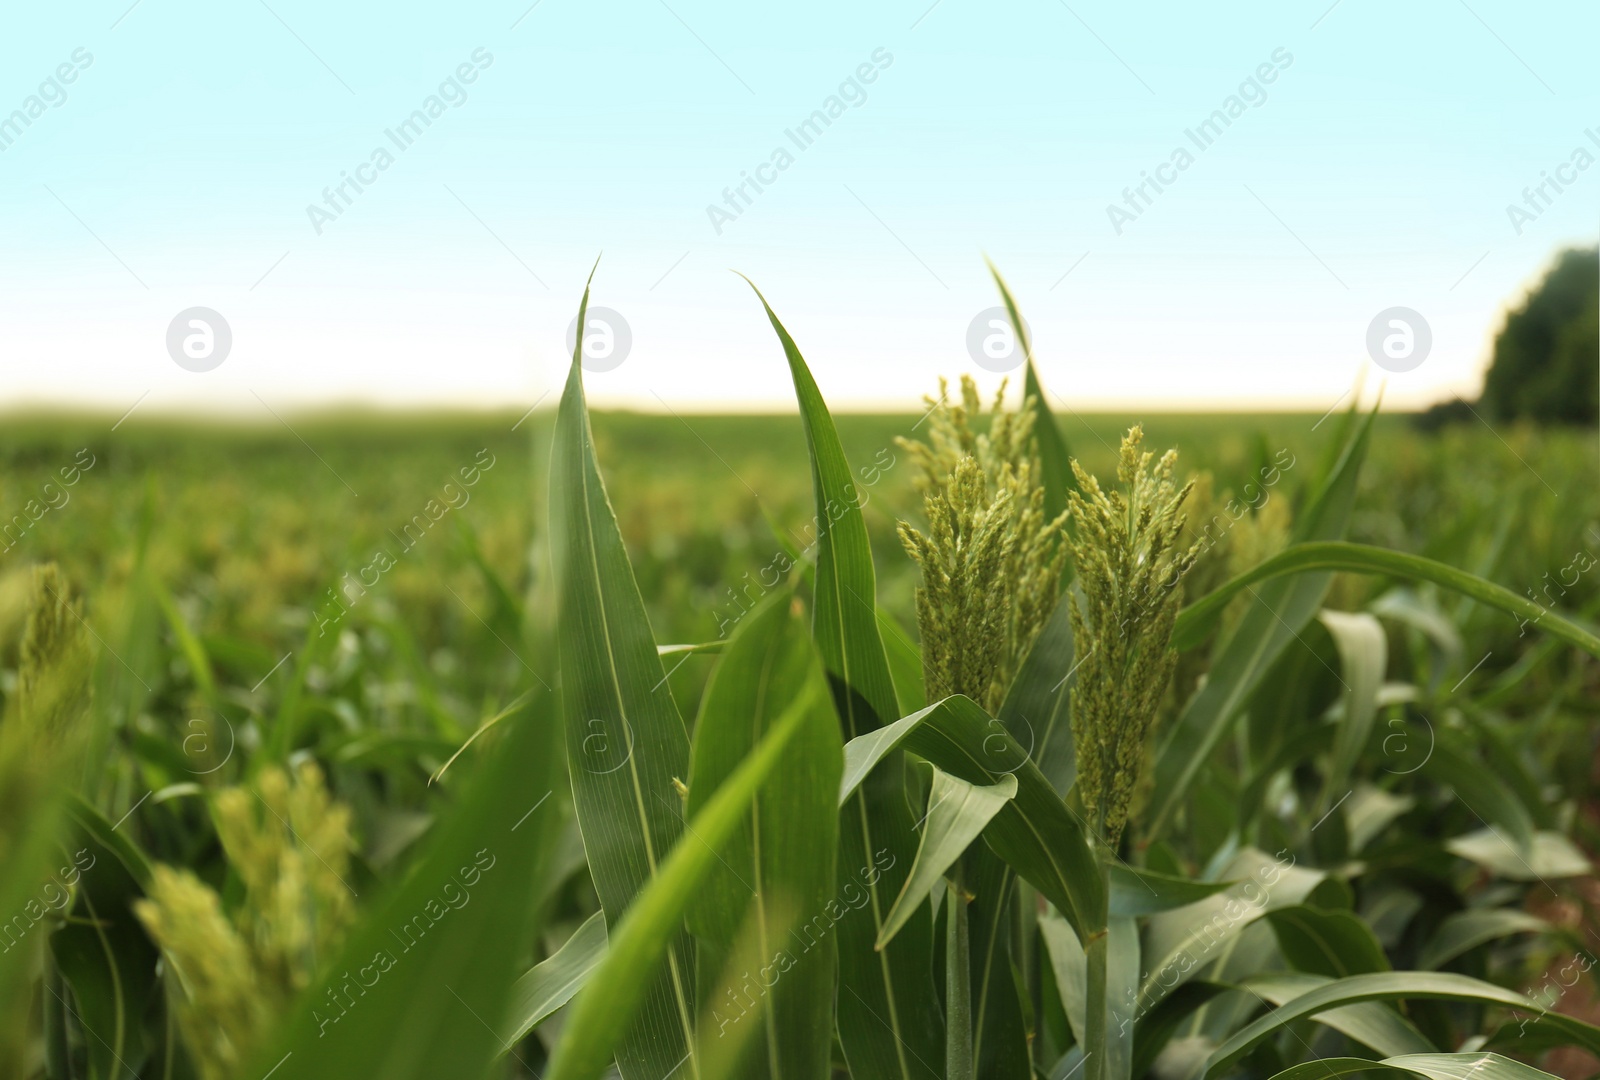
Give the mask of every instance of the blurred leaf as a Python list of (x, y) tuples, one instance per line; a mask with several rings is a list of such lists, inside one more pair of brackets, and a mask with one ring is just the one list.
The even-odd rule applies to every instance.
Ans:
[[(842, 756), (838, 718), (830, 704), (825, 680), (806, 627), (786, 590), (765, 599), (736, 627), (707, 687), (695, 729), (686, 814), (697, 815), (795, 700), (811, 702), (797, 733), (791, 737), (781, 767), (749, 799), (741, 819), (688, 909), (688, 924), (697, 937), (703, 982), (727, 968), (736, 955), (736, 941), (749, 921), (761, 944), (760, 965), (779, 964), (783, 976), (761, 996), (759, 1025), (745, 1050), (750, 1065), (739, 1076), (772, 1077), (772, 1062), (781, 1062), (783, 1077), (827, 1079), (832, 1044), (831, 1023), (837, 962), (836, 938), (825, 930), (798, 954), (782, 949), (787, 965), (773, 952), (780, 941), (804, 942), (830, 919), (829, 906), (841, 892), (836, 883), (839, 818), (836, 800)], [(700, 987), (701, 1009), (716, 1007), (709, 985)]]
[[(844, 809), (839, 858), (840, 875), (868, 874), (871, 903), (839, 921), (839, 980), (836, 1019), (845, 1055), (857, 1080), (904, 1080), (936, 1077), (933, 1066), (945, 1053), (943, 1018), (933, 979), (933, 925), (930, 917), (917, 912), (886, 950), (875, 949), (888, 899), (901, 889), (916, 847), (902, 761), (893, 753)], [(798, 348), (760, 292), (755, 291), (784, 350), (793, 381), (809, 451), (814, 494), (817, 559), (814, 573), (812, 633), (826, 671), (847, 742), (879, 729), (901, 715), (879, 628), (875, 573), (857, 485), (824, 400)]]
[(1421, 633), (1428, 642), (1434, 661), (1430, 670), (1429, 695), (1436, 691), (1446, 671), (1458, 670), (1464, 647), (1460, 633), (1455, 626), (1433, 603), (1407, 588), (1396, 588), (1388, 591), (1367, 607), (1372, 614), (1402, 623)]
[(1131, 1076), (1140, 1077), (1147, 1075), (1156, 1059), (1174, 1035), (1196, 1011), (1221, 994), (1232, 992), (1234, 988), (1224, 984), (1197, 980), (1185, 983), (1139, 1017), (1134, 1034), (1134, 1055), (1131, 1067)]
[(1412, 971), (1359, 975), (1338, 979), (1292, 999), (1239, 1031), (1213, 1053), (1206, 1066), (1204, 1078), (1224, 1073), (1261, 1041), (1295, 1020), (1315, 1015), (1329, 1009), (1366, 1001), (1405, 999), (1435, 999), (1469, 1001), (1530, 1010), (1537, 1008), (1524, 995), (1483, 981), (1456, 974)]
[(1390, 965), (1381, 946), (1366, 925), (1356, 916), (1346, 911), (1326, 911), (1312, 906), (1294, 905), (1269, 912), (1267, 918), (1277, 937), (1280, 950), (1296, 971), (1338, 978), (1349, 975), (1387, 971)]
[(512, 987), (508, 1018), (502, 1026), (503, 1044), (509, 1050), (584, 987), (607, 953), (608, 938), (604, 911), (597, 911), (581, 924), (557, 951), (521, 976)]
[[(673, 782), (689, 775), (689, 740), (668, 683), (596, 459), (582, 381), (581, 348), (589, 294), (587, 285), (578, 315), (580, 331), (556, 423), (550, 478), (552, 556), (558, 591), (557, 621), (568, 771), (591, 874), (609, 925), (616, 927), (682, 833), (681, 804)], [(616, 1050), (618, 1063), (626, 1080), (659, 1080), (682, 1062), (694, 1046), (695, 957), (688, 934), (680, 929), (671, 946), (664, 969), (638, 973), (646, 1003)]]
[(1278, 1072), (1269, 1080), (1330, 1080), (1355, 1073), (1391, 1072), (1409, 1076), (1419, 1075), (1431, 1080), (1555, 1080), (1551, 1075), (1529, 1065), (1493, 1053), (1433, 1053), (1396, 1056), (1377, 1061), (1349, 1057), (1323, 1058), (1306, 1062)]
[[(751, 799), (777, 768), (794, 738), (809, 724), (820, 690), (814, 684), (789, 706), (756, 748), (715, 791), (688, 825), (688, 836), (676, 844), (611, 936), (608, 954), (590, 978), (587, 991), (578, 995), (545, 1080), (594, 1080), (606, 1070), (639, 1009), (647, 1003), (648, 973), (657, 968), (680, 932), (684, 915), (716, 864), (721, 850), (747, 818)], [(687, 1053), (664, 1075), (669, 1075), (691, 1058)]]
[(1362, 783), (1357, 785), (1343, 807), (1350, 843), (1349, 848), (1353, 854), (1360, 852), (1390, 824), (1414, 806), (1416, 800), (1409, 796), (1398, 796), (1369, 784)]
[(1263, 581), (1288, 576), (1337, 571), (1382, 575), (1428, 581), (1528, 621), (1540, 629), (1596, 657), (1600, 657), (1600, 636), (1586, 627), (1500, 585), (1439, 562), (1411, 554), (1368, 545), (1338, 541), (1297, 542), (1185, 608), (1178, 617), (1173, 637), (1174, 646), (1182, 648), (1198, 645), (1211, 621), (1219, 616), (1231, 598)]
[[(1382, 1054), (1425, 1053), (1437, 1050), (1410, 1021), (1385, 1002), (1368, 1001), (1319, 1012), (1313, 1019)], [(1281, 1005), (1332, 981), (1329, 977), (1293, 972), (1274, 972), (1251, 977), (1241, 985), (1251, 994), (1274, 1005)]]
[(550, 715), (520, 716), (485, 754), (460, 803), (441, 814), (411, 875), (371, 906), (326, 972), (302, 995), (274, 1041), (246, 1075), (259, 1077), (292, 1061), (287, 1074), (299, 1080), (341, 1080), (353, 1076), (380, 1076), (388, 1080), (424, 1080), (435, 1077), (480, 1078), (504, 1046), (498, 1034), (504, 1027), (513, 983), (527, 956), (538, 922), (527, 901), (548, 865), (557, 816), (546, 802), (562, 777), (555, 743), (560, 734)]
[(218, 704), (216, 683), (210, 660), (200, 640), (189, 627), (166, 589), (152, 577), (149, 581), (149, 586), (186, 661), (197, 687), (207, 704), (215, 708)]
[(928, 808), (921, 823), (921, 840), (909, 875), (884, 922), (878, 943), (880, 947), (888, 943), (903, 924), (925, 901), (931, 890), (953, 863), (1016, 794), (1017, 782), (1014, 775), (1007, 774), (991, 785), (974, 785), (934, 767), (929, 793)]
[(1373, 615), (1344, 613), (1325, 609), (1317, 615), (1333, 638), (1339, 655), (1343, 676), (1342, 714), (1335, 738), (1332, 760), (1325, 775), (1318, 813), (1324, 812), (1348, 791), (1348, 780), (1358, 758), (1367, 745), (1387, 664), (1387, 642), (1382, 626)]
[(1424, 969), (1437, 969), (1463, 953), (1494, 940), (1520, 933), (1543, 933), (1552, 930), (1551, 923), (1521, 910), (1502, 909), (1469, 909), (1447, 917), (1418, 955), (1417, 965)]
[(1517, 881), (1587, 876), (1594, 872), (1593, 866), (1582, 852), (1566, 837), (1559, 833), (1541, 830), (1534, 833), (1531, 850), (1525, 853), (1518, 851), (1507, 837), (1490, 827), (1446, 841), (1445, 847), (1452, 853), (1482, 866), (1498, 876)]
[(1492, 768), (1465, 751), (1457, 748), (1453, 732), (1443, 728), (1435, 733), (1435, 746), (1425, 766), (1428, 775), (1451, 789), (1476, 819), (1491, 827), (1498, 825), (1526, 859), (1533, 843), (1534, 824), (1528, 811)]
[[(1147, 814), (1146, 836), (1160, 837), (1189, 796), (1189, 789), (1222, 740), (1241, 706), (1281, 653), (1319, 609), (1332, 577), (1328, 573), (1305, 575), (1249, 589), (1253, 602), (1212, 663), (1203, 686), (1194, 694), (1157, 752), (1154, 771), (1154, 792)], [(1344, 535), (1375, 413), (1369, 414), (1354, 437), (1343, 447), (1333, 470), (1295, 522), (1291, 538), (1298, 546), (1313, 540), (1334, 540)], [(1244, 575), (1180, 612), (1171, 641), (1175, 648), (1193, 647), (1205, 638), (1207, 612), (1218, 616), (1230, 597), (1243, 589)]]
[(1114, 864), (1109, 868), (1110, 912), (1114, 915), (1138, 916), (1154, 914), (1191, 904), (1229, 888), (1237, 883), (1230, 881), (1199, 881), (1172, 875), (1134, 868), (1121, 864)]
[(1015, 873), (986, 844), (972, 845), (961, 859), (961, 887), (972, 895), (967, 914), (971, 963), (974, 1024), (973, 1056), (978, 1076), (985, 1080), (1032, 1080), (1029, 1051), (1029, 1021), (1013, 970), (1013, 941), (1021, 933), (1017, 925), (1018, 896)]
[(85, 830), (72, 837), (72, 864), (82, 871), (71, 915), (78, 921), (68, 923), (49, 937), (51, 950), (73, 1000), (62, 1005), (88, 1035), (84, 1040), (89, 1076), (93, 1080), (115, 1080), (136, 1075), (148, 1051), (144, 1039), (144, 1016), (162, 995), (157, 973), (158, 951), (133, 913), (132, 904), (144, 895), (141, 884), (118, 855)]
[(1300, 904), (1324, 876), (1324, 872), (1295, 866), (1254, 849), (1244, 849), (1230, 861), (1220, 877), (1236, 882), (1224, 892), (1152, 917), (1147, 925), (1145, 947), (1149, 960), (1138, 998), (1146, 1009), (1226, 953), (1227, 947), (1253, 922), (1274, 909)]

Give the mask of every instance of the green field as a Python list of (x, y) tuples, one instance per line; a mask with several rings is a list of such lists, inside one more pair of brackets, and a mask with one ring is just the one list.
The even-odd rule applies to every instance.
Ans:
[[(456, 1006), (504, 1009), (505, 981), (549, 957), (611, 898), (576, 790), (589, 740), (574, 732), (572, 675), (557, 659), (590, 631), (571, 621), (574, 583), (553, 572), (549, 488), (556, 415), (314, 414), (258, 426), (133, 417), (13, 415), (0, 427), (0, 677), (12, 729), (28, 711), (29, 661), (18, 645), (40, 616), (35, 567), (54, 562), (86, 635), (76, 676), (90, 722), (69, 760), (67, 823), (102, 858), (186, 867), (218, 896), (229, 918), (270, 938), (289, 932), (257, 909), (255, 878), (226, 835), (229, 791), (268, 791), (275, 765), (316, 763), (336, 804), (348, 807), (348, 855), (331, 856), (337, 904), (308, 885), (310, 935), (258, 995), (268, 1020), (232, 1021), (224, 1051), (193, 1050), (218, 1005), (167, 966), (129, 914), (155, 888), (141, 871), (104, 895), (85, 882), (53, 935), (112, 925), (105, 955), (146, 967), (109, 1005), (99, 954), (39, 953), (0, 983), (23, 1006), (0, 1042), (30, 1076), (218, 1076), (228, 1056), (271, 1067), (269, 1047), (318, 1048), (334, 1000), (347, 1046), (300, 1075), (354, 1075), (365, 1051), (412, 1023), (433, 1041), (405, 1053), (496, 1059), (489, 1076), (543, 1076), (562, 1030), (610, 1055), (598, 1004), (624, 983), (601, 985), (504, 1050), (457, 1015), (431, 1026)], [(1180, 656), (1119, 860), (1173, 880), (1235, 881), (1252, 851), (1290, 851), (1323, 882), (1294, 907), (1309, 923), (1241, 937), (1205, 985), (1287, 968), (1319, 977), (1371, 970), (1305, 952), (1375, 949), (1384, 967), (1420, 968), (1467, 909), (1510, 912), (1438, 966), (1532, 994), (1594, 928), (1579, 849), (1597, 844), (1591, 774), (1600, 705), (1600, 662), (1543, 631), (1566, 615), (1581, 636), (1600, 603), (1592, 552), (1600, 553), (1600, 455), (1593, 430), (1474, 423), (1424, 435), (1403, 415), (1377, 416), (1348, 512), (1345, 539), (1462, 568), (1552, 612), (1546, 626), (1437, 586), (1380, 574), (1336, 573), (1319, 604), (1336, 615), (1300, 623), (1161, 825), (1163, 744), (1231, 633), (1249, 633), (1244, 593), (1221, 616), (1222, 633)], [(594, 453), (656, 645), (741, 641), (783, 621), (768, 598), (791, 590), (812, 610), (817, 508), (802, 417), (594, 413)], [(1184, 587), (1191, 601), (1280, 549), (1337, 474), (1360, 415), (1065, 415), (1058, 428), (1081, 465), (1109, 484), (1126, 428), (1143, 423), (1146, 449), (1178, 449), (1178, 479), (1198, 478), (1183, 537), (1216, 542)], [(509, 952), (449, 931), (451, 950), (399, 968), (410, 1006), (317, 998), (332, 952), (427, 896), (435, 860), (475, 846), (473, 828), (509, 869), (473, 875), (482, 926), (539, 925), (538, 938)], [(903, 437), (926, 436), (923, 413), (835, 417), (860, 500), (900, 707), (922, 694), (915, 595), (921, 577), (896, 535), (897, 521), (926, 522)], [(993, 1047), (1016, 1039), (1041, 1076), (1060, 1075), (1082, 1053), (1057, 937), (1066, 925), (1022, 859), (1007, 948), (1015, 986), (995, 999), (1010, 1020), (976, 1020), (982, 1075), (1027, 1076)], [(1519, 1043), (1514, 1015), (1470, 997), (1382, 1012), (1436, 1051), (1455, 1052), (1474, 1031), (1494, 1036), (1489, 1048), (1569, 1076), (1584, 1066), (1543, 1054), (1557, 1042), (1600, 1050), (1600, 1034)], [(1160, 1034), (1160, 1080), (1188, 1078), (1258, 1003), (1178, 995), (1192, 1011)], [(663, 656), (664, 682), (638, 692), (658, 708), (663, 684), (703, 753), (696, 717), (717, 716), (715, 649)], [(1361, 1040), (1306, 1020), (1229, 1065), (1233, 1075), (1268, 1075), (1307, 1059), (1353, 1053)], [(1554, 838), (1529, 875), (1500, 855), (1462, 856), (1445, 844), (1488, 827)], [(710, 951), (709, 916), (690, 908), (684, 939), (698, 941), (704, 1031), (727, 1009), (708, 966), (741, 956)], [(554, 797), (537, 869), (510, 856), (508, 823), (548, 790)], [(1339, 612), (1382, 630), (1378, 670), (1347, 651)], [(0, 816), (0, 857), (37, 833), (6, 815), (33, 805), (24, 784)], [(943, 967), (930, 974), (943, 1024), (962, 1013)], [(1357, 725), (1358, 698), (1370, 709), (1345, 757), (1316, 740)], [(703, 1036), (701, 1076), (743, 1052)], [(594, 580), (609, 604), (624, 583), (600, 552)], [(1003, 866), (978, 843), (948, 874)], [(1178, 933), (1159, 912), (1142, 929), (1147, 951)], [(549, 732), (519, 777), (494, 764), (528, 752), (535, 728)], [(716, 810), (691, 782), (686, 808), (706, 830)], [(841, 1013), (832, 1068), (861, 1046)], [(490, 827), (488, 791), (509, 793), (508, 820)], [(919, 765), (905, 792), (919, 816), (927, 778)], [(1589, 994), (1560, 992), (1555, 1011), (1582, 1012)], [(337, 848), (343, 818), (312, 799)], [(448, 1075), (403, 1069), (400, 1049), (377, 1076)], [(34, 888), (22, 874), (0, 900), (21, 904)], [(1340, 811), (1331, 785), (1347, 780), (1359, 797)], [(522, 733), (490, 735), (454, 758), (484, 724)], [(1113, 1061), (1103, 1080), (1143, 1075)], [(769, 1009), (811, 1007), (773, 992)], [(855, 985), (841, 938), (842, 988)], [(84, 915), (96, 899), (122, 916)], [(568, 765), (557, 759), (564, 707)], [(479, 998), (448, 982), (478, 978)], [(768, 1075), (746, 1061), (727, 1075)]]

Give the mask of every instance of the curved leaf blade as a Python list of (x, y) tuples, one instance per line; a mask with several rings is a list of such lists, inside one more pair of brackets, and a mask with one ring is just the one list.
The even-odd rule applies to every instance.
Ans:
[(1391, 970), (1388, 959), (1373, 933), (1361, 919), (1347, 911), (1324, 910), (1308, 905), (1295, 905), (1268, 912), (1266, 916), (1277, 938), (1280, 950), (1296, 971), (1336, 978)]
[(1533, 1011), (1537, 1009), (1528, 998), (1520, 993), (1461, 975), (1430, 972), (1387, 972), (1354, 976), (1336, 980), (1292, 999), (1240, 1030), (1212, 1054), (1202, 1075), (1203, 1080), (1222, 1073), (1242, 1058), (1258, 1043), (1291, 1022), (1338, 1007), (1369, 1001), (1404, 999), (1436, 999), (1471, 1001)]
[[(886, 950), (874, 948), (889, 900), (901, 888), (916, 848), (901, 761), (893, 754), (885, 766), (855, 792), (845, 809), (840, 835), (840, 874), (865, 876), (872, 903), (847, 912), (838, 924), (840, 987), (835, 1012), (840, 1038), (851, 1071), (861, 1080), (932, 1080), (946, 1049), (943, 1018), (933, 978), (933, 919), (917, 912)], [(879, 629), (874, 568), (858, 490), (827, 406), (793, 338), (752, 283), (785, 353), (795, 390), (810, 457), (816, 511), (817, 555), (814, 573), (812, 634), (828, 677), (846, 740), (852, 740), (882, 727), (900, 714), (895, 689)]]
[(1269, 1080), (1326, 1080), (1358, 1073), (1396, 1073), (1408, 1076), (1420, 1075), (1428, 1080), (1555, 1080), (1552, 1074), (1494, 1053), (1435, 1053), (1396, 1056), (1377, 1061), (1350, 1057), (1324, 1058), (1302, 1063), (1274, 1074)]
[(992, 820), (1016, 794), (1017, 782), (1015, 776), (1008, 774), (992, 785), (974, 785), (935, 768), (929, 791), (928, 809), (921, 824), (921, 841), (910, 872), (879, 933), (878, 948), (884, 947), (925, 900), (943, 875)]
[(1173, 646), (1182, 649), (1198, 645), (1211, 621), (1218, 617), (1232, 597), (1258, 583), (1291, 575), (1337, 571), (1376, 574), (1430, 582), (1509, 613), (1594, 656), (1600, 656), (1600, 637), (1565, 617), (1482, 577), (1421, 556), (1367, 545), (1336, 540), (1297, 542), (1185, 608), (1178, 616), (1173, 636)]
[[(780, 951), (793, 962), (782, 966), (782, 977), (759, 998), (759, 1018), (741, 1022), (761, 1025), (741, 1049), (748, 1064), (740, 1076), (796, 1080), (826, 1079), (830, 1067), (832, 1011), (837, 960), (835, 936), (816, 932), (837, 892), (835, 884), (839, 818), (836, 801), (842, 757), (839, 721), (828, 699), (826, 684), (807, 629), (784, 591), (773, 595), (740, 622), (708, 684), (696, 726), (686, 814), (697, 815), (791, 705), (801, 699), (811, 703), (785, 754), (784, 763), (749, 800), (742, 819), (688, 910), (688, 922), (698, 941), (700, 969), (706, 982), (732, 964), (742, 934), (755, 933), (762, 964), (777, 963)], [(723, 1003), (707, 1001), (710, 987), (701, 987), (702, 1008)]]
[(604, 911), (597, 911), (585, 921), (559, 949), (519, 978), (512, 988), (509, 1015), (503, 1030), (503, 1042), (507, 1048), (513, 1046), (580, 991), (607, 953), (608, 938)]
[(865, 775), (894, 748), (902, 745), (944, 770), (972, 784), (993, 785), (1008, 773), (1017, 777), (1016, 796), (1005, 803), (982, 834), (990, 848), (1057, 906), (1079, 934), (1100, 924), (1096, 913), (1105, 909), (1104, 882), (1080, 824), (1009, 733), (970, 699), (957, 694), (898, 721), (890, 727), (846, 746), (846, 784)]
[[(671, 951), (686, 912), (719, 859), (719, 853), (748, 815), (751, 798), (777, 767), (794, 737), (801, 731), (817, 701), (810, 690), (791, 705), (758, 746), (720, 786), (689, 824), (688, 834), (670, 852), (611, 936), (608, 955), (591, 977), (589, 987), (579, 995), (545, 1080), (594, 1080), (603, 1073), (626, 1036), (639, 1009), (648, 1005), (649, 982), (639, 976), (657, 967)], [(688, 1053), (671, 1067), (672, 1072), (691, 1060)]]
[(1471, 909), (1447, 917), (1418, 955), (1418, 966), (1424, 969), (1436, 969), (1472, 949), (1495, 940), (1521, 933), (1546, 933), (1554, 930), (1550, 923), (1527, 912), (1516, 909)]
[[(558, 588), (557, 617), (567, 762), (577, 816), (595, 886), (609, 924), (616, 926), (635, 897), (649, 882), (683, 831), (673, 779), (688, 776), (690, 742), (671, 694), (617, 523), (598, 469), (583, 389), (581, 351), (589, 293), (587, 285), (579, 310), (578, 341), (557, 415), (551, 458), (550, 501), (552, 559)], [(626, 1080), (656, 1080), (681, 1063), (694, 1046), (694, 956), (687, 933), (678, 934), (664, 970), (653, 974), (636, 1024), (618, 1050), (618, 1064)]]

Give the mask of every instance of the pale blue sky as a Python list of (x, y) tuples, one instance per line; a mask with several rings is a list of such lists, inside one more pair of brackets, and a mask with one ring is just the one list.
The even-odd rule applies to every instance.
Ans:
[[(1600, 156), (1600, 105), (1591, 53), (1600, 25), (1596, 4), (1455, 0), (1193, 4), (1025, 0), (750, 6), (698, 0), (320, 6), (303, 0), (113, 3), (12, 7), (0, 43), (0, 115), (62, 92), (0, 152), (2, 403), (41, 399), (123, 409), (148, 391), (147, 408), (260, 408), (336, 401), (529, 405), (560, 378), (562, 339), (590, 265), (603, 250), (594, 299), (628, 318), (634, 345), (624, 364), (588, 379), (595, 402), (653, 408), (784, 407), (792, 399), (781, 354), (735, 267), (762, 285), (838, 407), (909, 406), (942, 375), (975, 369), (964, 342), (972, 316), (995, 303), (982, 254), (1007, 273), (1031, 322), (1047, 383), (1075, 407), (1328, 407), (1364, 364), (1366, 326), (1379, 310), (1404, 304), (1430, 320), (1434, 351), (1417, 370), (1389, 376), (1388, 402), (1405, 406), (1475, 389), (1501, 309), (1565, 243), (1593, 243), (1600, 200), (1600, 166), (1586, 171), (1518, 234), (1505, 208), (1584, 145)], [(1266, 62), (1274, 67), (1264, 93), (1118, 236), (1106, 210), (1159, 164)], [(233, 329), (233, 352), (212, 372), (183, 371), (166, 354), (167, 323), (194, 305), (221, 311)], [(719, 236), (706, 208), (781, 147), (795, 159)], [(306, 209), (383, 145), (396, 159), (318, 235)], [(403, 153), (384, 136), (467, 63), (476, 78)], [(844, 91), (857, 100), (803, 151), (785, 136), (865, 64), (876, 80)], [(41, 91), (64, 63), (75, 81)]]

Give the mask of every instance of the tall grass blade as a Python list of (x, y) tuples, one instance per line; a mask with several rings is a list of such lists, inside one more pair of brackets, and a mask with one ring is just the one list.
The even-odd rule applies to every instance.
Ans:
[[(855, 1080), (902, 1080), (936, 1078), (945, 1051), (943, 1018), (933, 978), (933, 925), (928, 913), (916, 912), (889, 947), (880, 951), (875, 946), (891, 899), (903, 885), (916, 849), (901, 759), (893, 754), (843, 808), (838, 867), (841, 876), (868, 875), (871, 902), (845, 915), (838, 925), (840, 980), (836, 1013), (841, 1043)], [(811, 459), (817, 530), (812, 632), (829, 680), (847, 741), (890, 724), (900, 712), (877, 621), (874, 569), (858, 491), (828, 408), (796, 344), (760, 293), (756, 291), (783, 348), (792, 376)]]
[(810, 702), (777, 770), (748, 801), (739, 823), (689, 909), (688, 922), (697, 939), (703, 985), (734, 961), (737, 941), (748, 923), (754, 925), (760, 965), (779, 974), (760, 996), (755, 1015), (745, 1016), (746, 1005), (711, 999), (709, 985), (701, 986), (702, 1008), (712, 1011), (702, 1036), (707, 1042), (725, 1035), (723, 1022), (760, 1026), (743, 1053), (740, 1077), (767, 1080), (826, 1080), (831, 1067), (833, 997), (837, 964), (836, 938), (829, 929), (829, 904), (838, 904), (835, 868), (839, 823), (836, 795), (842, 763), (840, 726), (807, 628), (786, 592), (778, 592), (740, 621), (710, 679), (696, 725), (686, 813), (693, 820), (796, 700)]
[(1034, 361), (1031, 340), (1012, 294), (995, 266), (986, 260), (1010, 319), (1018, 344), (1026, 358), (1024, 394), (1033, 399), (1036, 417), (1034, 430), (1041, 460), (1045, 498), (1046, 520), (1053, 520), (1065, 508), (1067, 492), (1077, 487), (1070, 465), (1070, 452), (1046, 399), (1046, 393), (1038, 377)]
[[(591, 875), (609, 925), (616, 927), (635, 897), (651, 880), (682, 832), (681, 803), (672, 781), (689, 775), (689, 743), (683, 722), (671, 695), (635, 579), (596, 461), (582, 382), (581, 352), (589, 292), (587, 285), (579, 311), (580, 332), (557, 416), (551, 459), (551, 546), (558, 593), (557, 621), (568, 770)], [(690, 1057), (686, 1076), (694, 1076), (695, 971), (693, 951), (687, 932), (680, 932), (671, 945), (665, 967), (637, 974), (645, 982), (643, 1004), (616, 1053), (625, 1080), (659, 1080)]]
[[(821, 689), (814, 686), (793, 702), (751, 755), (727, 778), (689, 823), (688, 834), (667, 854), (658, 871), (612, 934), (608, 955), (577, 1000), (545, 1080), (594, 1080), (603, 1073), (648, 997), (648, 973), (659, 967), (680, 933), (684, 915), (718, 863), (720, 852), (748, 817), (750, 800), (782, 761), (794, 738), (811, 722)], [(661, 1076), (671, 1076), (691, 1061), (687, 1054)]]

